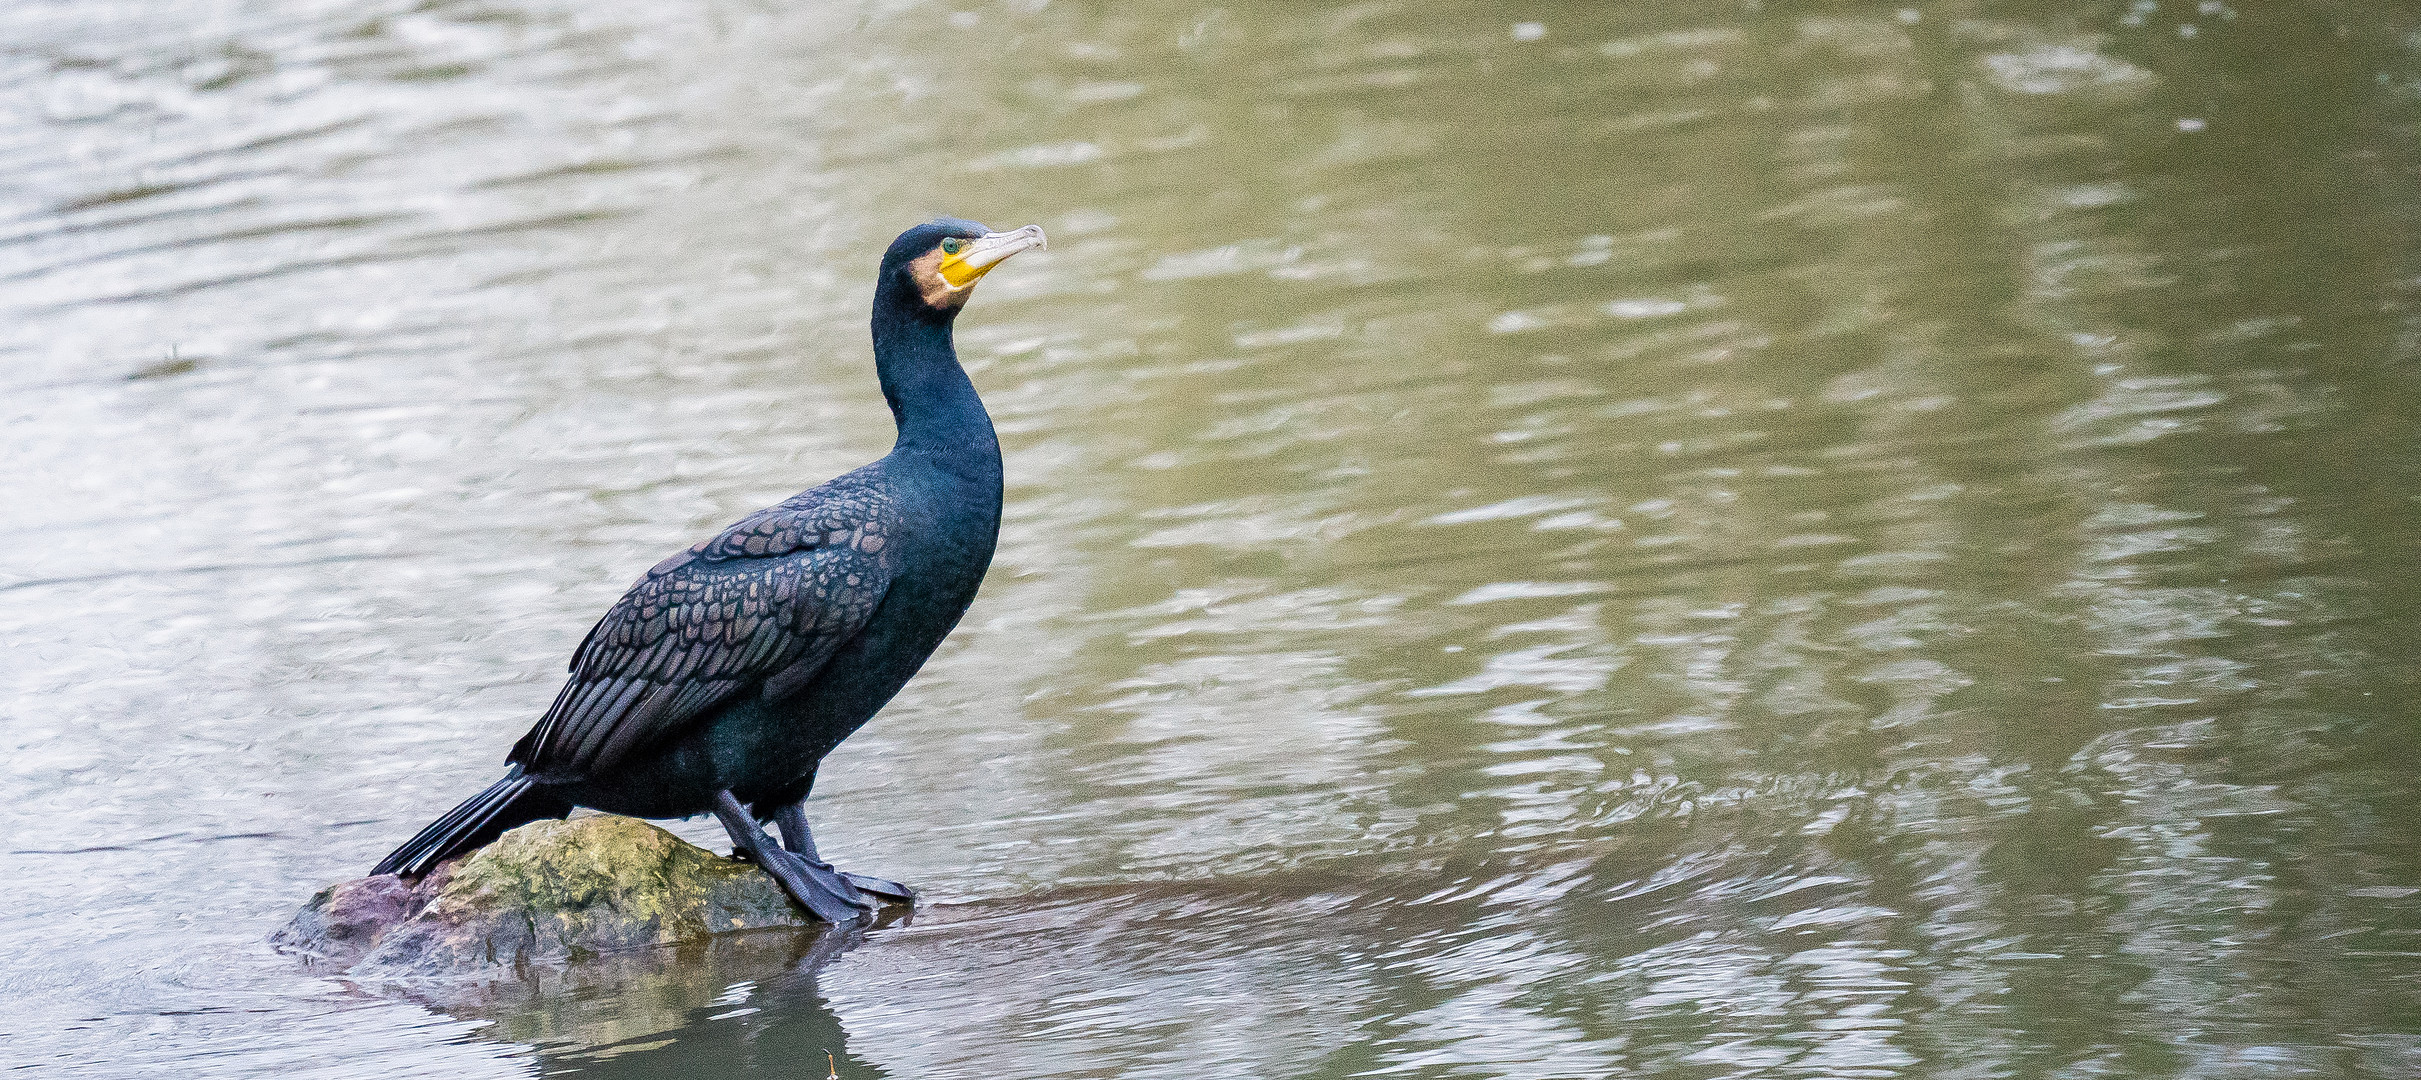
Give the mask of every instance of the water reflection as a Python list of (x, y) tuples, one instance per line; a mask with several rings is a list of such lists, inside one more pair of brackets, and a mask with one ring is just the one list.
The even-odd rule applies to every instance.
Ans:
[(865, 930), (733, 934), (664, 951), (616, 957), (566, 972), (540, 972), (475, 991), (439, 991), (431, 1003), (450, 1012), (485, 1020), (481, 1035), (530, 1045), (543, 1075), (623, 1076), (734, 1075), (807, 1076), (813, 1067), (878, 1078), (885, 1072), (851, 1057), (847, 1035), (818, 983), (824, 970), (865, 941)]
[[(1421, 6), (751, 5), (704, 1), (616, 13), (534, 2), (14, 7), (0, 66), (0, 417), (0, 731), (0, 874), (0, 1038), (13, 1058), (66, 1075), (814, 1074), (829, 1048), (846, 1076), (2271, 1075), (2405, 1076), (2421, 1067), (2421, 857), (2407, 628), (2416, 617), (2415, 158), (2421, 23), (2392, 11), (2158, 3), (1630, 6), (1552, 11)], [(1000, 561), (969, 621), (910, 692), (832, 760), (818, 834), (839, 858), (917, 882), (936, 904), (860, 941), (751, 935), (434, 1008), (306, 978), (258, 943), (284, 913), (490, 774), (595, 612), (665, 549), (879, 453), (889, 435), (860, 331), (872, 254), (909, 216), (940, 211), (1049, 226), (1057, 245), (986, 286), (961, 348), (1003, 431), (1011, 491)]]

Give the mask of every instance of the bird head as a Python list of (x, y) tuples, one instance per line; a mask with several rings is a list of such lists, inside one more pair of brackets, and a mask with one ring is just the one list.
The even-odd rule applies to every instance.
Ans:
[(902, 286), (934, 314), (953, 315), (964, 305), (977, 281), (997, 265), (1022, 251), (1046, 246), (1044, 233), (1037, 224), (1006, 232), (991, 232), (983, 225), (969, 221), (945, 218), (915, 226), (900, 234), (886, 252), (883, 263), (884, 281)]

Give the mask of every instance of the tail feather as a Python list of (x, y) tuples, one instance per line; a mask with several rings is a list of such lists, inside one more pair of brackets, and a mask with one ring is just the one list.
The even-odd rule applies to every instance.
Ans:
[(523, 774), (522, 768), (516, 765), (508, 775), (436, 820), (390, 854), (372, 871), (373, 875), (398, 874), (413, 877), (424, 875), (439, 863), (489, 843), (513, 827), (543, 818), (563, 818), (572, 810), (571, 804)]

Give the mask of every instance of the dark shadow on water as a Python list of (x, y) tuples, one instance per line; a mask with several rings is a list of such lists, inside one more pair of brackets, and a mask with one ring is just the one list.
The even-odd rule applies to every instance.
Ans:
[(482, 987), (471, 997), (422, 998), (423, 1003), (458, 1018), (490, 1021), (481, 1036), (533, 1046), (542, 1075), (629, 1078), (680, 1077), (823, 1077), (828, 1051), (843, 1077), (885, 1077), (884, 1071), (850, 1056), (846, 1034), (819, 989), (818, 978), (827, 965), (891, 926), (877, 927), (736, 934), (649, 953), (604, 958), (572, 969), (531, 972), (521, 979)]

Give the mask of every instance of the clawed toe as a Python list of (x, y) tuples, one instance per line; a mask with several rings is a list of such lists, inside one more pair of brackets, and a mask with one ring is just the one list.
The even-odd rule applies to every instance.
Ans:
[(871, 895), (893, 903), (912, 905), (916, 898), (915, 892), (905, 885), (885, 879), (843, 871), (839, 874), (861, 893)]

